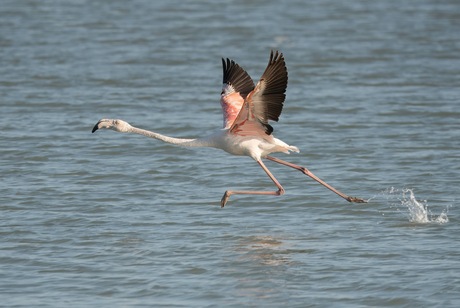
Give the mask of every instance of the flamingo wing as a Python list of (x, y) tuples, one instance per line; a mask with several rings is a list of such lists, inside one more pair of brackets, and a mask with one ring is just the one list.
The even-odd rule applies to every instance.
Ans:
[(254, 88), (254, 84), (248, 73), (232, 60), (228, 59), (222, 59), (223, 69), (223, 83), (221, 95), (221, 103), (223, 114), (224, 128), (230, 128), (233, 124), (242, 107), (247, 96)]
[(270, 136), (274, 129), (268, 122), (269, 120), (278, 121), (283, 108), (283, 104), (285, 99), (285, 93), (287, 86), (288, 76), (283, 54), (271, 51), (269, 62), (261, 78), (253, 90), (247, 95), (241, 110), (230, 129), (231, 132), (241, 135), (255, 135), (263, 133)]

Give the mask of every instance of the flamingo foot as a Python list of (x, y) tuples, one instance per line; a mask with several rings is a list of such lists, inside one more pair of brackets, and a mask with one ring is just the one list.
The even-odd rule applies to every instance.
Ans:
[(369, 202), (365, 200), (357, 197), (353, 197), (349, 196), (346, 200), (349, 202), (360, 203), (367, 203)]
[(221, 200), (221, 208), (223, 208), (227, 202), (230, 196), (230, 195), (229, 191), (226, 191), (223, 196)]

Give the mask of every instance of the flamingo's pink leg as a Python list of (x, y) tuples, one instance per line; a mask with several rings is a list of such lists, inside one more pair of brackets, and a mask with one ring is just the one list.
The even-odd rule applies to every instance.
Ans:
[(277, 186), (278, 190), (276, 191), (239, 191), (227, 190), (224, 194), (221, 200), (221, 207), (224, 207), (228, 200), (231, 195), (240, 194), (244, 194), (265, 195), (277, 195), (275, 196), (283, 195), (285, 191), (284, 189), (274, 176), (272, 174), (261, 160), (256, 161), (262, 168), (274, 183)]
[(266, 156), (266, 158), (277, 163), (296, 169), (303, 173), (335, 193), (349, 202), (362, 203), (366, 203), (368, 202), (363, 199), (349, 196), (339, 191), (328, 184), (319, 178), (306, 168), (274, 157), (268, 156)]

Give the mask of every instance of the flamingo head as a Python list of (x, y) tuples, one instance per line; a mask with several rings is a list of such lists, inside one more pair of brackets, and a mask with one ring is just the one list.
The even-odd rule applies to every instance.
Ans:
[(99, 129), (110, 129), (114, 130), (118, 132), (129, 132), (132, 127), (130, 124), (125, 121), (117, 119), (100, 119), (92, 129), (92, 133)]

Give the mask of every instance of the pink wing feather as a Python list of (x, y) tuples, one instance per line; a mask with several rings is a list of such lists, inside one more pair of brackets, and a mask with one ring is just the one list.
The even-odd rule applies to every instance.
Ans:
[(254, 88), (254, 84), (248, 73), (232, 60), (228, 59), (222, 59), (223, 69), (223, 84), (221, 96), (221, 104), (223, 112), (223, 124), (224, 128), (230, 128), (239, 114), (247, 96)]

